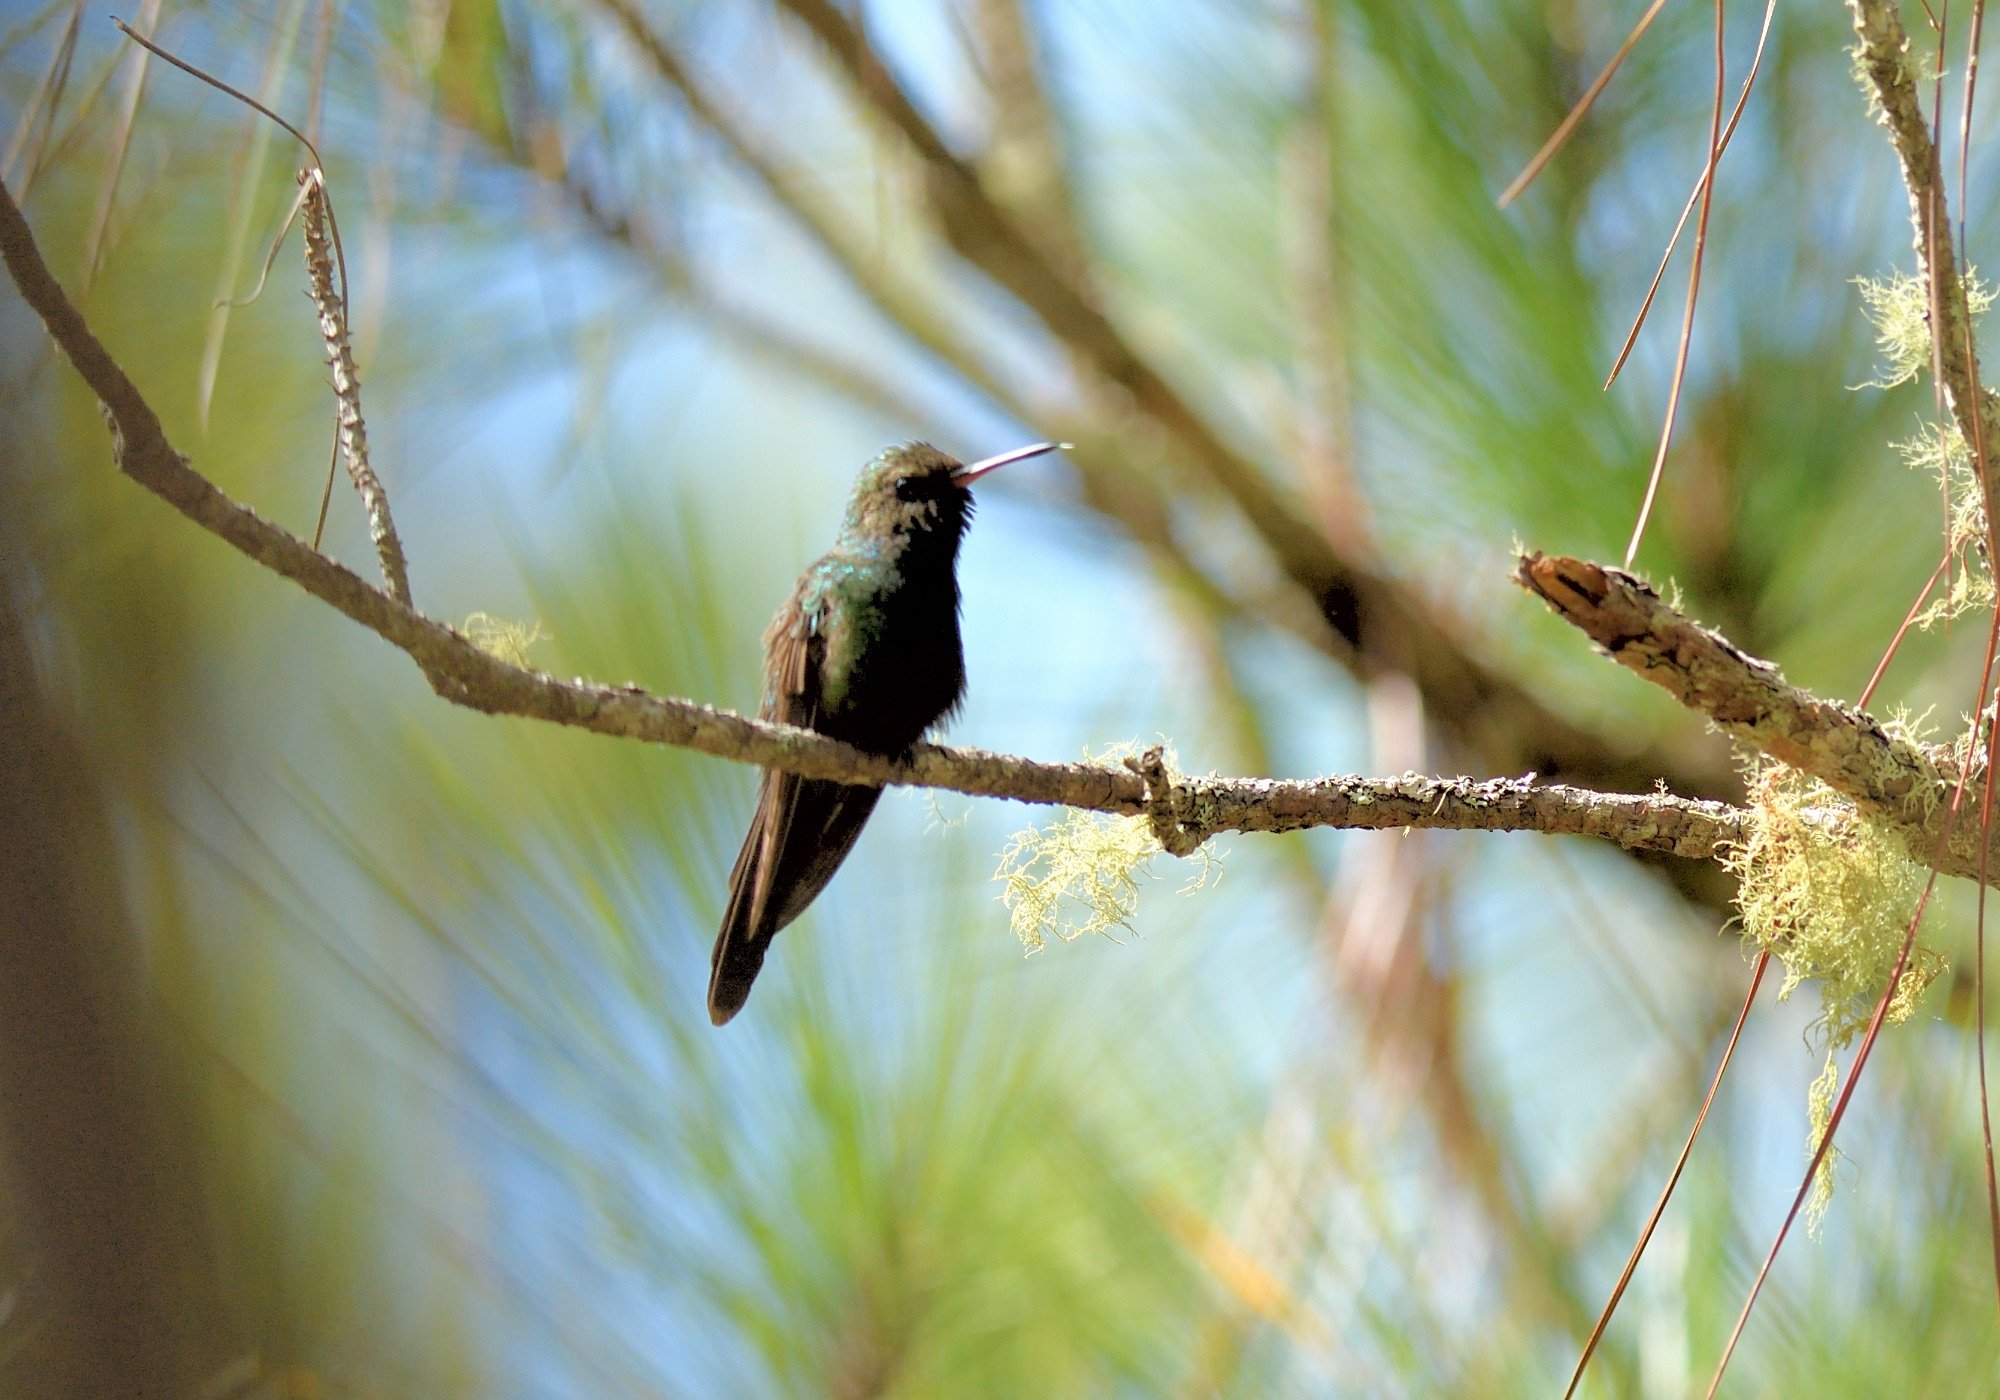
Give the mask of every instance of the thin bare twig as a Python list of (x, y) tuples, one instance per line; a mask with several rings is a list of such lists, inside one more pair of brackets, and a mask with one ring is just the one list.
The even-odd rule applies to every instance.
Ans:
[(1729, 1362), (1782, 1245), (1805, 1200), (1814, 1179), (1833, 1144), (1834, 1133), (1843, 1118), (1860, 1077), (1865, 1068), (1915, 943), (1915, 935), (1939, 874), (1934, 868), (1914, 912), (1900, 951), (1831, 1114), (1780, 1229), (1753, 1282), (1752, 1288), (1734, 1325), (1705, 1394), (1705, 1400), (1714, 1400)]
[(1669, 396), (1660, 435), (1647, 486), (1623, 559), (1629, 569), (1637, 556), (1661, 484), (1672, 440), (1691, 347), (1717, 169), (1722, 152), (1721, 129), (1725, 89), (1724, 38), (1724, 0), (1714, 0), (1714, 45), (1715, 79), (1708, 154), (1700, 183), (1701, 199), (1694, 246), (1692, 251), (1682, 329), (1677, 348)]
[[(1708, 186), (1709, 173), (1706, 167), (1692, 188), (1660, 259), (1651, 283), (1604, 384), (1607, 390), (1616, 382), (1648, 318), (1650, 310), (1680, 237)], [(1726, 151), (1742, 116), (1759, 73), (1776, 8), (1776, 0), (1767, 0), (1759, 35), (1744, 82), (1721, 136), (1720, 149)]]
[(1610, 1323), (1682, 1175), (1736, 1049), (1772, 955), (1768, 949), (1758, 954), (1749, 988), (1706, 1093), (1682, 1149), (1601, 1314), (1592, 1329), (1562, 1399), (1570, 1400)]
[(1855, 702), (1859, 707), (1866, 708), (1900, 648), (1902, 642), (1947, 571), (1955, 557), (1955, 552), (1948, 547), (1941, 560), (1910, 606), (1870, 678)]
[[(348, 327), (348, 278), (342, 244), (322, 161), (315, 145), (305, 133), (264, 104), (212, 74), (176, 56), (115, 18), (112, 23), (143, 49), (262, 115), (295, 139), (311, 156), (311, 164), (298, 173), (299, 192), (273, 242), (250, 302), (259, 297), (294, 217), (303, 220), (309, 290), (331, 367), (336, 401), (336, 459), (344, 460), (363, 505), (389, 595), (407, 606), (411, 601), (407, 564), (393, 521), (386, 494), (369, 461), (358, 374)], [(331, 493), (333, 467), (331, 462), (311, 546), (319, 548)]]

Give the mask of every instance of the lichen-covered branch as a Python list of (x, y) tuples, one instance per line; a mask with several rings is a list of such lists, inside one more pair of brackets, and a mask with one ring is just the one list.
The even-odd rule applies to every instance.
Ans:
[(1929, 283), (1935, 361), (1948, 409), (1973, 458), (1986, 501), (1989, 545), (1993, 539), (1996, 496), (2000, 496), (2000, 471), (1993, 460), (2000, 449), (2000, 404), (1982, 388), (1976, 344), (1970, 328), (1965, 284), (1955, 252), (1940, 158), (1916, 91), (1917, 76), (1900, 10), (1893, 0), (1848, 0), (1858, 41), (1857, 64), (1897, 155), (1909, 195), (1919, 267)]
[(406, 558), (392, 519), (387, 495), (369, 460), (365, 423), (360, 406), (360, 386), (342, 297), (335, 289), (331, 218), (323, 172), (314, 166), (301, 174), (304, 235), (309, 286), (330, 368), (336, 398), (339, 442), (347, 472), (363, 503), (387, 592), (400, 604), (412, 605)]
[(1747, 834), (1748, 813), (1731, 805), (1656, 793), (1640, 795), (1605, 793), (1559, 785), (1539, 785), (1531, 778), (1483, 781), (1410, 775), (1396, 780), (1339, 776), (1302, 780), (1219, 778), (1180, 778), (1173, 804), (1186, 832), (1197, 839), (1219, 831), (1280, 832), (1313, 828), (1525, 831), (1586, 836), (1611, 841), (1627, 849), (1699, 859), (1714, 859), (1722, 847), (1740, 842)]
[[(1684, 616), (1642, 581), (1621, 570), (1566, 557), (1531, 554), (1521, 558), (1516, 578), (1621, 663), (1705, 715), (1727, 734), (1822, 782), (1898, 832), (1915, 860), (1927, 866), (1936, 860), (1958, 764), (1950, 755), (1890, 731), (1866, 711), (1815, 696), (1787, 682), (1774, 664), (1745, 654), (1725, 638)], [(1957, 822), (1940, 868), (1950, 874), (1979, 878), (1976, 824)]]
[(153, 409), (89, 328), (48, 269), (12, 195), (0, 184), (0, 252), (17, 287), (104, 408), (119, 468), (199, 525), (409, 654), (441, 697), (476, 710), (523, 716), (625, 738), (662, 743), (814, 777), (874, 784), (902, 784), (1148, 817), (1184, 850), (1221, 831), (1280, 832), (1317, 827), (1527, 830), (1610, 839), (1625, 847), (1706, 860), (1746, 835), (1746, 815), (1738, 808), (1662, 795), (1622, 796), (1516, 780), (1322, 778), (1294, 780), (1177, 777), (1157, 765), (1143, 769), (1084, 763), (1046, 763), (963, 748), (921, 745), (905, 760), (872, 756), (820, 735), (625, 686), (562, 680), (512, 664), (482, 649), (458, 630), (425, 616), (222, 493), (171, 446)]

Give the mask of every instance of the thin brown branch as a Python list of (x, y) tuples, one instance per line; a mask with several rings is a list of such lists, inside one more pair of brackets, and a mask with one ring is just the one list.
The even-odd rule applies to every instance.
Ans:
[[(1705, 166), (1689, 195), (1660, 259), (1651, 283), (1604, 384), (1607, 390), (1616, 382), (1647, 320), (1652, 305), (1681, 235), (1708, 187), (1710, 172)], [(1718, 155), (1726, 150), (1740, 121), (1759, 73), (1776, 8), (1776, 0), (1767, 0), (1757, 43), (1742, 88), (1721, 135)]]
[(441, 697), (481, 712), (513, 714), (626, 738), (663, 743), (823, 779), (936, 787), (963, 793), (1150, 817), (1176, 848), (1188, 849), (1216, 831), (1281, 832), (1320, 826), (1527, 830), (1610, 839), (1626, 847), (1706, 860), (1744, 836), (1745, 815), (1737, 808), (1662, 795), (1605, 794), (1516, 780), (1322, 778), (1310, 780), (1182, 778), (1084, 763), (1051, 764), (972, 750), (921, 745), (902, 760), (870, 755), (811, 732), (762, 722), (681, 699), (653, 696), (639, 687), (561, 680), (509, 664), (481, 649), (461, 633), (412, 609), (218, 490), (173, 448), (152, 408), (90, 329), (48, 269), (19, 208), (0, 184), (0, 250), (16, 285), (104, 408), (119, 468), (197, 524), (409, 654)]
[[(1927, 905), (1936, 887), (1938, 870), (1934, 868), (1918, 899), (1898, 955), (1841, 1088), (1784, 1219), (1758, 1271), (1721, 1354), (1705, 1394), (1705, 1400), (1714, 1400), (1727, 1368), (1778, 1255), (1834, 1143), (1834, 1138), (1863, 1074), (1907, 966)], [(1962, 796), (1965, 789), (1962, 773), (1956, 796)], [(1955, 818), (1958, 809), (1956, 797), (1948, 812)]]
[(1588, 1337), (1562, 1399), (1571, 1400), (1625, 1292), (1681, 1178), (1736, 1049), (1772, 955), (1768, 949), (1759, 954), (1742, 1006), (1700, 1107), (1680, 1153), (1610, 1295)]

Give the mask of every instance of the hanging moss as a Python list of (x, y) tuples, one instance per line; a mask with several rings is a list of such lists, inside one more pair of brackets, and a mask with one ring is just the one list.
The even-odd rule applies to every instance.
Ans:
[[(1164, 851), (1149, 819), (1066, 809), (1054, 822), (1017, 833), (1004, 848), (995, 878), (1002, 884), (1001, 902), (1010, 910), (1012, 928), (1030, 954), (1043, 950), (1051, 936), (1067, 942), (1088, 934), (1110, 935), (1115, 928), (1130, 929), (1138, 908), (1140, 875), (1150, 875), (1150, 862)], [(1196, 854), (1198, 865), (1180, 892), (1189, 893), (1220, 877), (1220, 860), (1206, 844)], [(1085, 758), (1110, 765), (1138, 752), (1136, 745), (1124, 744)], [(1164, 760), (1171, 771), (1175, 766), (1175, 756), (1167, 749)]]
[[(1833, 1053), (1847, 1047), (1868, 1025), (1898, 957), (1928, 872), (1908, 858), (1900, 837), (1864, 816), (1825, 784), (1778, 764), (1766, 764), (1750, 780), (1751, 835), (1727, 862), (1739, 879), (1738, 906), (1746, 938), (1759, 949), (1771, 952), (1784, 969), (1781, 1000), (1809, 981), (1818, 985), (1822, 1008), (1813, 1033), (1828, 1058), (1809, 1095), (1809, 1153), (1816, 1151), (1827, 1127), (1839, 1075)], [(1886, 1011), (1889, 1024), (1907, 1021), (1925, 990), (1947, 966), (1941, 952), (1918, 942)], [(1807, 1212), (1814, 1227), (1831, 1199), (1835, 1152), (1823, 1157)]]

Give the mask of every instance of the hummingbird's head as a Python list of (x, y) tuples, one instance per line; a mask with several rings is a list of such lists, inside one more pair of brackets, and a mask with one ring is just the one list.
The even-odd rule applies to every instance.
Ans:
[(927, 443), (911, 442), (887, 449), (863, 469), (849, 502), (847, 529), (866, 537), (942, 533), (955, 543), (968, 526), (973, 512), (971, 481), (1000, 466), (1068, 446), (1063, 444), (1040, 443), (966, 465)]

